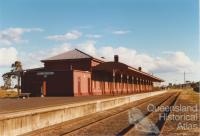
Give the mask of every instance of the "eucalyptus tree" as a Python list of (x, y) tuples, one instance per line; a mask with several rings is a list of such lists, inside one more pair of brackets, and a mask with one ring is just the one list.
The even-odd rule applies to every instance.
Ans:
[(23, 70), (22, 67), (22, 63), (19, 61), (15, 61), (11, 66), (11, 71), (4, 74), (3, 74), (2, 78), (3, 76), (4, 83), (4, 87), (8, 89), (9, 88), (11, 88), (11, 80), (13, 79), (17, 79), (17, 86), (18, 96), (20, 93), (20, 88), (21, 74)]

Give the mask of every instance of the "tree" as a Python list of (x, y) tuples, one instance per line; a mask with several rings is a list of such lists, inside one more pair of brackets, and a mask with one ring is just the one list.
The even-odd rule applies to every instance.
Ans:
[(3, 77), (4, 85), (4, 89), (7, 89), (11, 88), (11, 75), (5, 74), (1, 77)]
[(17, 79), (17, 87), (18, 95), (20, 94), (20, 90), (19, 92), (20, 86), (21, 74), (23, 70), (22, 67), (22, 65), (20, 61), (15, 61), (11, 66), (11, 71), (4, 74), (3, 74), (2, 78), (3, 76), (4, 83), (4, 87), (6, 88), (10, 88), (11, 86), (11, 79)]
[(19, 91), (20, 87), (21, 73), (23, 69), (22, 70), (22, 65), (20, 61), (15, 61), (11, 66), (12, 70), (11, 68), (11, 73), (13, 73), (12, 76), (12, 78), (17, 78), (17, 87), (18, 95), (21, 93)]

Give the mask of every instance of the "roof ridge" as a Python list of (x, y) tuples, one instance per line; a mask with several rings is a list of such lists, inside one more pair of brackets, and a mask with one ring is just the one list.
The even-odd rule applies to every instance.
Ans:
[[(100, 60), (103, 58), (93, 55), (91, 55), (80, 50), (76, 48), (74, 49), (92, 58), (93, 59), (99, 60), (102, 61), (106, 61), (104, 60)], [(105, 57), (104, 56), (104, 58), (105, 58)]]
[(80, 51), (79, 52), (84, 54), (92, 58), (94, 58), (94, 57), (80, 50), (76, 48), (74, 50)]
[[(104, 60), (102, 60), (99, 58), (84, 52), (76, 48), (74, 48), (72, 49), (59, 54), (53, 56), (42, 60), (40, 61), (42, 62), (56, 60), (60, 60), (61, 57), (62, 60), (69, 59), (71, 58), (66, 58), (64, 57), (67, 56), (69, 57), (69, 54), (80, 54), (78, 55), (79, 57), (78, 58), (74, 57), (75, 58), (72, 57), (71, 59), (79, 59), (83, 57), (83, 58), (89, 58), (104, 62)], [(80, 57), (81, 55), (82, 57)]]

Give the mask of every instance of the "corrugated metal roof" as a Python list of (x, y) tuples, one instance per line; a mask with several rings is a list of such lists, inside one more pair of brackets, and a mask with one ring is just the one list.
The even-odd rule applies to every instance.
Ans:
[(68, 60), (71, 59), (69, 60), (74, 59), (78, 59), (89, 58), (93, 58), (93, 57), (77, 49), (73, 49), (75, 50), (68, 51), (58, 55), (48, 58), (44, 60), (41, 61), (45, 61), (58, 60)]
[(154, 79), (154, 81), (162, 82), (165, 81), (155, 76), (151, 75), (150, 74), (139, 70), (130, 66), (129, 66), (126, 64), (119, 62), (115, 63), (117, 62), (106, 62), (101, 64), (100, 64), (94, 67), (93, 66), (93, 70), (104, 70), (109, 72), (113, 72), (113, 70), (122, 72), (123, 73), (135, 73), (148, 77), (152, 79)]

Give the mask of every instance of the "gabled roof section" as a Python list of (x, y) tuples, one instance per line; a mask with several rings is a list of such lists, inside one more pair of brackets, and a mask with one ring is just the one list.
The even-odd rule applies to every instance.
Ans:
[(103, 60), (96, 58), (92, 56), (77, 49), (73, 49), (75, 50), (68, 51), (61, 54), (59, 54), (55, 56), (48, 58), (44, 60), (40, 60), (43, 62), (50, 61), (62, 60), (66, 60), (81, 59), (85, 59), (89, 58), (98, 60), (99, 61), (103, 61)]

